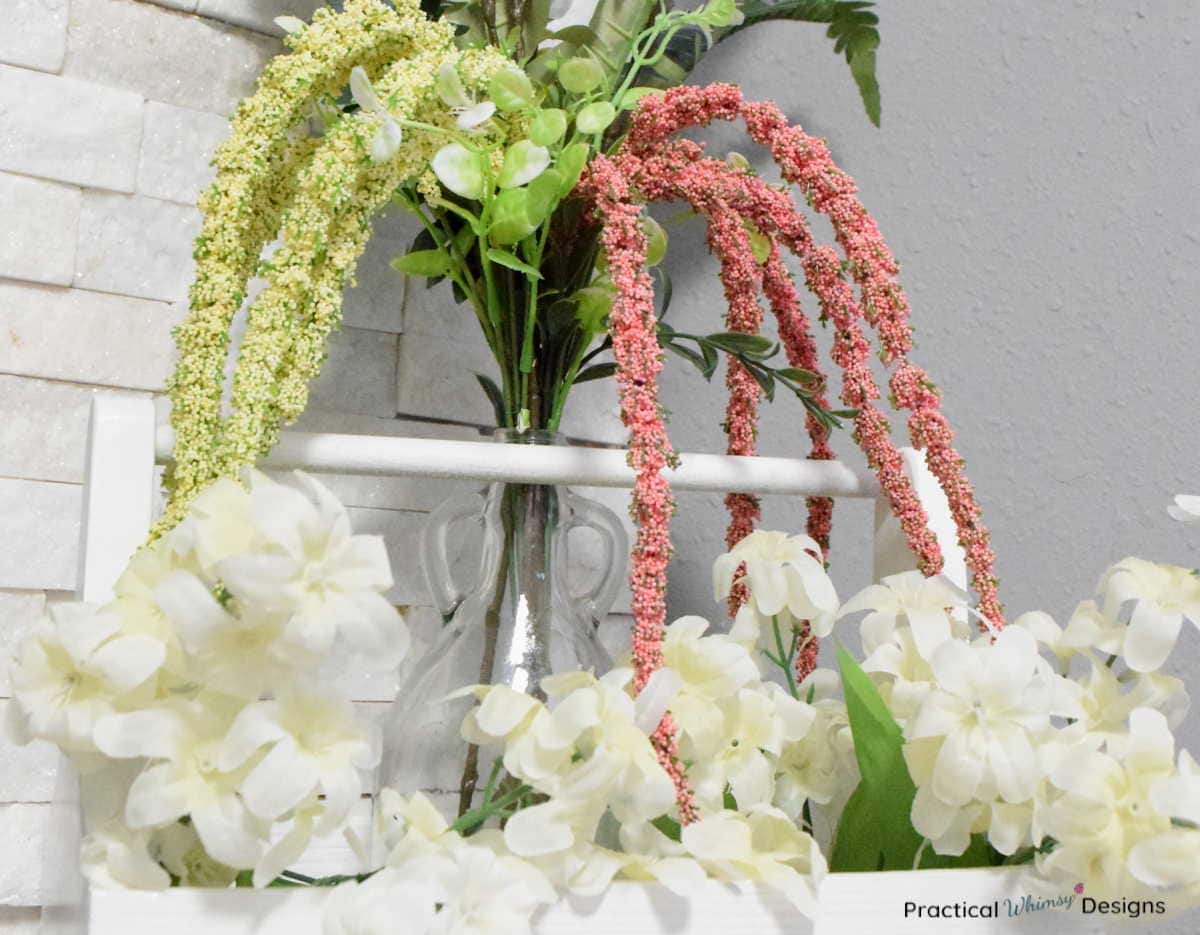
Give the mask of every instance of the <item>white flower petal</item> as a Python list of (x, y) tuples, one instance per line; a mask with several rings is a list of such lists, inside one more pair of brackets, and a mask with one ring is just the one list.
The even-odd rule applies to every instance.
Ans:
[(1182, 623), (1182, 615), (1177, 612), (1165, 611), (1150, 600), (1139, 600), (1133, 611), (1124, 645), (1123, 655), (1130, 668), (1139, 672), (1152, 672), (1160, 668), (1174, 648)]
[(166, 656), (166, 649), (163, 643), (151, 637), (142, 635), (134, 635), (114, 638), (96, 650), (88, 661), (88, 668), (102, 676), (105, 681), (118, 694), (132, 690), (150, 678), (162, 665)]
[(247, 776), (241, 786), (242, 797), (250, 811), (261, 818), (272, 820), (277, 819), (296, 806), (314, 791), (319, 781), (319, 771), (312, 758), (298, 750), (290, 737), (278, 742)]

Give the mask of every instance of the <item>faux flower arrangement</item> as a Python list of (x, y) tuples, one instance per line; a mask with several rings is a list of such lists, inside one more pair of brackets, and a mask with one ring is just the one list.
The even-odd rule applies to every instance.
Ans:
[[(664, 628), (661, 666), (635, 694), (633, 668), (564, 672), (542, 681), (543, 700), (500, 684), (468, 687), (478, 702), (461, 726), (464, 738), (495, 755), (479, 806), (449, 821), (423, 793), (384, 789), (377, 797), (373, 845), (348, 831), (347, 818), (379, 756), (378, 728), (321, 680), (320, 663), (337, 641), (383, 668), (395, 664), (408, 647), (404, 623), (380, 594), (391, 580), (380, 539), (352, 534), (345, 511), (319, 483), (301, 474), (283, 484), (253, 473), (244, 485), (223, 479), (195, 499), (182, 523), (139, 553), (105, 608), (60, 603), (23, 647), (14, 672), (14, 694), (30, 734), (56, 742), (84, 771), (92, 791), (82, 865), (94, 883), (131, 887), (344, 884), (325, 909), (327, 933), (384, 933), (403, 917), (419, 932), (527, 932), (535, 910), (564, 891), (596, 895), (615, 878), (658, 882), (686, 896), (705, 878), (776, 887), (808, 913), (825, 871), (1027, 865), (1049, 893), (1083, 883), (1089, 894), (1168, 898), (1175, 909), (1200, 895), (1200, 768), (1171, 736), (1189, 704), (1181, 681), (1160, 673), (1184, 619), (1200, 620), (1200, 577), (1190, 570), (1126, 558), (1103, 575), (1097, 600), (1082, 602), (1064, 628), (1041, 612), (1027, 613), (999, 632), (977, 629), (978, 612), (951, 582), (914, 571), (885, 579), (841, 604), (809, 537), (754, 531), (714, 563), (714, 598), (721, 602), (739, 589), (745, 598), (727, 634), (700, 617), (683, 617)], [(286, 870), (315, 836), (345, 833), (365, 863), (361, 875), (315, 881)], [(812, 639), (829, 635), (859, 616), (863, 663), (838, 649), (839, 672), (815, 667), (799, 680)], [(663, 763), (653, 740), (668, 709), (675, 725), (674, 750), (687, 768), (693, 814), (689, 819), (676, 800), (680, 776)], [(1193, 498), (1179, 498), (1181, 515), (1200, 521)]]
[[(729, 85), (674, 87), (711, 41), (772, 16), (826, 22), (877, 119), (874, 18), (863, 2), (707, 3), (691, 11), (613, 0), (553, 21), (546, 3), (466, 3), (424, 10), (411, 1), (347, 0), (344, 11), (288, 23), (290, 52), (270, 63), (216, 158), (217, 180), (205, 196), (190, 314), (178, 332), (179, 364), (170, 385), (176, 441), (164, 513), (104, 607), (55, 604), (18, 656), (13, 682), (22, 731), (59, 744), (85, 773), (85, 869), (94, 882), (134, 887), (341, 884), (325, 918), (328, 933), (387, 933), (401, 916), (417, 931), (520, 931), (562, 889), (595, 894), (616, 878), (659, 882), (684, 893), (706, 878), (776, 886), (806, 911), (825, 871), (1028, 865), (1051, 887), (1084, 883), (1092, 893), (1170, 892), (1173, 907), (1200, 888), (1200, 771), (1171, 738), (1188, 700), (1180, 682), (1158, 673), (1185, 618), (1200, 622), (1200, 580), (1191, 571), (1129, 559), (1112, 568), (1064, 628), (1037, 612), (1005, 625), (986, 528), (931, 379), (909, 359), (912, 328), (894, 257), (825, 145)], [(383, 596), (392, 580), (381, 540), (352, 534), (344, 508), (311, 477), (271, 480), (252, 467), (303, 408), (374, 213), (393, 203), (419, 216), (425, 232), (397, 268), (449, 284), (475, 314), (498, 363), (500, 381), (483, 380), (502, 427), (554, 430), (575, 382), (615, 374), (634, 469), (633, 636), (629, 659), (609, 672), (560, 671), (527, 695), (503, 684), (467, 685), (463, 739), (490, 755), (478, 801), (445, 817), (420, 790), (382, 790), (372, 842), (348, 832), (348, 813), (380, 755), (379, 731), (330, 686), (322, 662), (337, 645), (383, 668), (399, 664), (409, 645), (404, 622)], [(727, 633), (696, 616), (665, 623), (672, 452), (656, 385), (668, 349), (711, 375), (726, 354), (728, 452), (754, 455), (758, 402), (781, 385), (803, 400), (812, 458), (830, 459), (829, 432), (848, 419), (919, 564), (841, 604), (825, 570), (832, 502), (811, 499), (806, 536), (762, 532), (756, 498), (731, 492), (727, 551), (714, 565), (714, 595), (734, 617)], [(645, 205), (683, 200), (706, 222), (729, 307), (722, 333), (684, 336), (663, 322), (650, 273), (667, 242)], [(866, 325), (876, 333), (892, 406), (907, 413), (910, 438), (945, 491), (972, 577), (973, 599), (940, 576), (942, 556), (880, 409)], [(787, 187), (768, 184), (739, 156), (717, 161), (681, 131), (737, 119), (835, 232), (836, 246), (818, 245)], [(314, 881), (288, 870), (314, 836), (346, 834), (365, 865), (358, 876)], [(835, 411), (785, 255), (794, 256), (832, 334), (843, 409)], [(863, 662), (839, 648), (837, 672), (817, 668), (818, 644), (845, 618), (862, 613)], [(257, 272), (267, 283), (251, 304), (226, 407), (222, 402), (230, 326)], [(771, 309), (788, 366), (775, 367), (758, 295)], [(1196, 498), (1178, 498), (1176, 515), (1196, 518)]]

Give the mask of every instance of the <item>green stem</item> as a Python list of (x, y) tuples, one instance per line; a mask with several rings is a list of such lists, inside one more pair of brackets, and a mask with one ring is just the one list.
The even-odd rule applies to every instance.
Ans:
[(778, 659), (770, 658), (784, 671), (789, 691), (793, 698), (799, 699), (800, 695), (795, 680), (792, 663), (797, 640), (793, 638), (791, 652), (785, 656), (783, 641), (777, 616), (772, 615), (772, 624), (777, 651), (779, 655)]
[(461, 816), (450, 826), (450, 830), (463, 835), (485, 823), (493, 817), (507, 817), (509, 813), (508, 808), (533, 791), (533, 787), (523, 783), (499, 798), (492, 801), (485, 801), (477, 808), (467, 812)]

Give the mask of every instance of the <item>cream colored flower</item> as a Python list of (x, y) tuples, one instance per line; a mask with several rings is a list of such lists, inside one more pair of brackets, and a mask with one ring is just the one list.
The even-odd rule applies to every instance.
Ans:
[(769, 804), (773, 798), (776, 763), (786, 743), (801, 740), (812, 726), (816, 714), (811, 706), (795, 699), (774, 684), (759, 684), (741, 689), (734, 695), (715, 703), (718, 729), (705, 735), (706, 745), (695, 744), (690, 734), (682, 737), (681, 756), (692, 763), (689, 776), (693, 783), (696, 799), (702, 811), (722, 809), (726, 787), (730, 790), (740, 809)]
[(161, 890), (171, 886), (170, 876), (150, 852), (150, 842), (153, 832), (146, 829), (132, 830), (121, 820), (112, 820), (86, 834), (81, 844), (80, 869), (91, 885), (102, 888), (146, 890)]
[(930, 659), (938, 647), (955, 634), (955, 623), (950, 611), (966, 606), (966, 594), (943, 576), (926, 577), (916, 570), (882, 578), (881, 583), (869, 586), (843, 605), (838, 612), (838, 618), (868, 610), (861, 626), (865, 653), (869, 653), (882, 644), (890, 640), (897, 627), (904, 624), (911, 630), (916, 648), (923, 658)]
[(286, 619), (281, 644), (294, 647), (303, 658), (327, 653), (338, 632), (371, 665), (388, 669), (400, 663), (409, 646), (409, 633), (397, 610), (381, 595), (393, 584), (386, 548), (380, 536), (353, 535), (346, 510), (321, 483), (297, 471), (294, 486), (277, 483), (256, 472), (251, 472), (251, 510), (261, 544), (218, 562), (220, 580), (238, 600), (264, 613), (281, 613)]
[(78, 603), (52, 603), (29, 637), (20, 646), (11, 672), (13, 695), (24, 721), (24, 727), (32, 736), (54, 742), (66, 752), (94, 752), (93, 729), (96, 723), (113, 712), (140, 705), (153, 697), (154, 687), (151, 678), (164, 662), (166, 651), (163, 642), (146, 635), (127, 635), (122, 632), (121, 621), (113, 609)]
[(711, 877), (727, 881), (758, 881), (778, 890), (800, 910), (811, 916), (815, 909), (815, 893), (825, 872), (825, 861), (814, 840), (798, 828), (783, 812), (769, 806), (758, 806), (744, 812), (722, 811), (707, 815), (688, 825), (682, 830), (682, 843), (687, 853), (700, 863)]
[(1135, 558), (1128, 558), (1111, 567), (1101, 581), (1100, 589), (1104, 594), (1104, 613), (1115, 618), (1124, 606), (1133, 605), (1121, 652), (1130, 669), (1141, 672), (1155, 671), (1163, 664), (1175, 645), (1183, 620), (1187, 619), (1200, 627), (1200, 579), (1193, 569), (1157, 564)]
[[(1128, 866), (1133, 876), (1146, 885), (1161, 887), (1197, 887), (1200, 883), (1200, 767), (1187, 751), (1180, 751), (1177, 773), (1160, 779), (1150, 787), (1150, 801), (1159, 814), (1172, 820), (1174, 826), (1159, 834), (1136, 843), (1130, 851)], [(1178, 906), (1177, 900), (1172, 899), (1172, 906)]]
[(1131, 848), (1139, 842), (1151, 840), (1172, 830), (1170, 818), (1155, 806), (1155, 795), (1174, 774), (1174, 740), (1163, 714), (1149, 709), (1137, 709), (1130, 714), (1128, 736), (1108, 739), (1105, 750), (1080, 751), (1061, 759), (1049, 774), (1051, 787), (1036, 811), (1041, 834), (1055, 842), (1050, 851), (1037, 857), (1037, 870), (1054, 880), (1083, 882), (1088, 892), (1100, 895), (1136, 896), (1143, 887), (1131, 872), (1136, 867), (1144, 876), (1153, 876), (1159, 867), (1155, 853), (1142, 851), (1140, 861), (1129, 862)]
[[(240, 711), (221, 744), (216, 765), (226, 773), (249, 767), (239, 787), (243, 801), (253, 814), (263, 819), (278, 820), (319, 791), (324, 797), (324, 812), (316, 833), (325, 834), (340, 826), (363, 791), (361, 772), (377, 766), (380, 756), (379, 726), (358, 717), (349, 701), (328, 693), (293, 687), (276, 699), (250, 704)], [(265, 749), (265, 756), (255, 756)]]
[(363, 882), (348, 882), (337, 886), (325, 906), (323, 918), (323, 935), (395, 935), (399, 919), (403, 921), (405, 932), (414, 935), (433, 934), (438, 900), (443, 894), (433, 882), (406, 879), (395, 870), (385, 869)]
[(229, 609), (223, 606), (200, 578), (186, 571), (174, 571), (165, 576), (154, 591), (156, 604), (166, 616), (186, 651), (190, 674), (210, 689), (255, 701), (264, 693), (283, 687), (296, 678), (299, 668), (314, 669), (321, 659), (317, 654), (302, 654), (293, 647), (283, 647), (281, 643), (287, 619), (282, 612), (263, 613), (256, 605), (247, 604)]
[(191, 701), (177, 701), (144, 710), (109, 715), (95, 724), (95, 743), (102, 752), (115, 759), (145, 758), (150, 761), (130, 787), (125, 807), (125, 821), (132, 830), (164, 827), (189, 816), (207, 852), (215, 859), (237, 869), (253, 869), (262, 851), (269, 826), (249, 812), (238, 792), (246, 770), (229, 771), (219, 767), (219, 750), (237, 710), (237, 703), (220, 697), (203, 696)]
[(820, 561), (812, 556), (822, 554), (819, 546), (808, 536), (788, 536), (781, 532), (755, 531), (741, 540), (728, 552), (718, 557), (713, 566), (714, 599), (720, 600), (729, 596), (740, 568), (745, 565), (745, 580), (750, 592), (750, 600), (760, 616), (768, 621), (786, 611), (793, 620), (809, 620), (814, 636), (823, 637), (831, 633), (838, 605), (836, 591)]

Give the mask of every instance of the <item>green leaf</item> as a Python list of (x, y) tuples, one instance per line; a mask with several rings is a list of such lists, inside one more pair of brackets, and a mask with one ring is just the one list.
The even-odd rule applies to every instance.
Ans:
[(577, 384), (594, 380), (607, 378), (616, 374), (618, 366), (615, 362), (606, 362), (590, 366), (582, 370), (575, 378), (574, 383)]
[(496, 105), (498, 109), (504, 112), (512, 112), (519, 111), (531, 106), (536, 98), (532, 83), (523, 71), (515, 67), (505, 67), (495, 74), (491, 80), (488, 87), (489, 97)]
[(669, 350), (693, 364), (704, 376), (706, 380), (711, 379), (711, 372), (707, 367), (707, 362), (703, 354), (685, 346), (671, 342), (665, 342), (659, 341), (665, 349)]
[(821, 378), (819, 374), (800, 368), (789, 367), (778, 369), (777, 375), (801, 384), (808, 385), (821, 382)]
[(587, 143), (578, 142), (564, 148), (558, 157), (555, 166), (563, 175), (563, 187), (562, 192), (564, 196), (574, 189), (581, 176), (590, 152), (590, 148)]
[(830, 863), (830, 872), (874, 872), (882, 867), (882, 843), (880, 835), (880, 826), (874, 815), (873, 803), (864, 784), (860, 782), (847, 801), (838, 823)]
[(640, 86), (631, 88), (623, 94), (618, 104), (618, 109), (623, 110), (631, 110), (638, 106), (642, 98), (651, 95), (661, 95), (663, 91), (657, 88)]
[(576, 57), (568, 60), (561, 65), (558, 71), (558, 80), (564, 89), (574, 94), (585, 94), (599, 86), (605, 80), (605, 71), (599, 63), (589, 58)]
[(503, 395), (500, 389), (492, 379), (484, 374), (476, 372), (475, 377), (488, 398), (493, 408), (497, 426), (504, 424), (505, 418)]
[(769, 353), (773, 345), (769, 339), (762, 336), (732, 332), (726, 332), (708, 335), (705, 340), (717, 347), (731, 353), (752, 357), (759, 357)]
[(879, 127), (881, 115), (880, 93), (875, 71), (877, 49), (879, 45), (878, 16), (870, 9), (875, 5), (865, 0), (758, 0), (745, 0), (742, 8), (744, 15), (743, 22), (720, 34), (721, 39), (757, 24), (773, 20), (788, 20), (827, 24), (827, 36), (834, 41), (834, 52), (844, 55), (860, 93), (866, 113), (873, 124)]
[(647, 249), (646, 262), (647, 266), (654, 267), (659, 265), (665, 257), (668, 245), (668, 236), (663, 227), (648, 214), (643, 213), (643, 226), (647, 240)]
[(563, 183), (562, 172), (550, 167), (537, 176), (526, 188), (528, 194), (527, 213), (532, 224), (541, 224), (552, 212), (560, 200)]
[(664, 319), (670, 307), (673, 296), (673, 281), (665, 269), (660, 266), (653, 268), (653, 272), (659, 280), (659, 309), (658, 316), (660, 320)]
[(767, 370), (756, 367), (747, 366), (743, 363), (746, 370), (755, 380), (763, 392), (768, 401), (774, 401), (774, 396), (775, 381), (771, 372)]
[(606, 101), (599, 101), (583, 107), (576, 117), (576, 127), (580, 133), (590, 135), (603, 132), (612, 123), (616, 116), (616, 110), (612, 104)]
[(892, 716), (873, 682), (843, 646), (839, 645), (837, 655), (849, 720), (865, 796), (870, 799), (875, 820), (880, 830), (882, 853), (882, 870), (911, 870), (923, 839), (912, 827), (911, 810), (916, 791), (903, 756), (904, 739), (901, 729)]
[(526, 189), (508, 189), (500, 192), (492, 203), (492, 221), (488, 233), (494, 242), (504, 245), (517, 243), (535, 230), (537, 225), (530, 219), (529, 212), (530, 195)]
[(414, 276), (437, 277), (446, 275), (450, 269), (450, 259), (446, 252), (440, 249), (414, 251), (394, 258), (391, 262), (392, 268), (401, 273)]
[(482, 198), (484, 186), (482, 157), (458, 142), (448, 144), (437, 151), (429, 164), (435, 174), (445, 187), (464, 198), (475, 200)]
[(491, 261), (518, 272), (522, 273), (530, 279), (537, 280), (542, 279), (542, 275), (537, 269), (521, 260), (513, 253), (495, 248), (487, 249), (486, 257)]
[(681, 841), (681, 827), (679, 822), (667, 815), (663, 815), (651, 821), (650, 824), (670, 839), (676, 842)]
[(574, 296), (576, 312), (576, 318), (583, 330), (589, 334), (596, 334), (604, 330), (604, 323), (611, 311), (613, 292), (611, 285), (601, 285), (594, 283), (577, 291)]
[(579, 46), (594, 42), (597, 38), (595, 31), (590, 26), (580, 25), (567, 27), (546, 34), (547, 38), (555, 39), (567, 44)]
[(567, 128), (567, 116), (563, 110), (555, 108), (545, 108), (535, 112), (529, 131), (529, 138), (536, 144), (546, 147), (551, 146), (561, 140)]
[(497, 182), (498, 186), (503, 189), (519, 188), (536, 179), (550, 164), (550, 155), (546, 148), (535, 144), (530, 140), (520, 140), (506, 150)]

